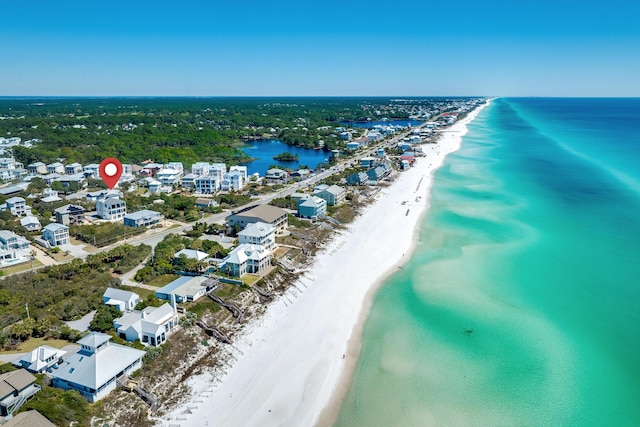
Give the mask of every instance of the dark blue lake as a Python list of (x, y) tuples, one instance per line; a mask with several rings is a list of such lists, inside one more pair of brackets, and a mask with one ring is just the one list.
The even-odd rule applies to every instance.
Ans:
[[(285, 144), (276, 139), (266, 139), (264, 140), (258, 140), (250, 143), (241, 149), (247, 154), (257, 160), (245, 163), (242, 163), (248, 167), (248, 173), (251, 174), (258, 172), (262, 177), (271, 165), (277, 165), (282, 168), (297, 169), (301, 165), (306, 165), (314, 170), (318, 164), (326, 161), (330, 154), (323, 151), (297, 147)], [(289, 152), (298, 155), (298, 161), (290, 162), (280, 162), (273, 159), (273, 157), (284, 152)]]

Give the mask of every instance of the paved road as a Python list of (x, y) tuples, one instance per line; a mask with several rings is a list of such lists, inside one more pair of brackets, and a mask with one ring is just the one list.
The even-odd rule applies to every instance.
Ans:
[[(364, 157), (368, 157), (374, 155), (378, 148), (387, 148), (394, 147), (400, 140), (408, 135), (412, 130), (423, 128), (427, 122), (411, 128), (406, 131), (394, 136), (390, 139), (373, 145), (354, 157), (339, 159), (337, 164), (322, 172), (315, 174), (304, 180), (289, 184), (283, 189), (275, 193), (259, 196), (246, 205), (234, 209), (239, 210), (246, 207), (261, 204), (267, 204), (274, 199), (285, 197), (301, 189), (311, 187), (332, 175), (343, 171), (347, 165), (353, 162), (359, 162)], [(145, 233), (110, 245), (99, 248), (97, 252), (107, 251), (124, 242), (132, 245), (147, 244), (153, 248), (169, 234), (177, 234), (191, 229), (196, 222), (204, 222), (209, 224), (216, 223), (221, 223), (233, 212), (229, 211), (225, 211), (191, 223), (178, 223), (179, 227), (168, 228), (152, 234)], [(82, 249), (83, 245), (76, 245), (71, 252), (78, 258), (85, 259), (90, 253)], [(127, 284), (134, 284), (134, 282), (127, 279)], [(51, 264), (50, 260), (47, 264)]]

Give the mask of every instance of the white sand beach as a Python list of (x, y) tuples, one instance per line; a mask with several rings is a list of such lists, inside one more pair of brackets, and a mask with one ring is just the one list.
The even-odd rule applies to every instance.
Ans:
[(236, 360), (218, 380), (210, 374), (197, 375), (189, 381), (193, 393), (188, 403), (176, 408), (161, 421), (164, 426), (222, 426), (226, 427), (275, 426), (309, 426), (331, 423), (349, 381), (358, 353), (362, 326), (377, 286), (409, 257), (417, 239), (418, 222), (427, 209), (433, 171), (442, 164), (445, 155), (458, 149), (461, 137), (466, 133), (466, 125), (480, 112), (481, 106), (442, 134), (438, 144), (423, 144), (426, 157), (419, 157), (414, 167), (400, 174), (394, 183), (380, 192), (377, 201), (371, 205), (343, 232), (339, 235), (317, 256), (313, 266), (284, 296), (270, 305), (263, 317), (253, 320), (234, 344), (237, 349), (232, 351)]

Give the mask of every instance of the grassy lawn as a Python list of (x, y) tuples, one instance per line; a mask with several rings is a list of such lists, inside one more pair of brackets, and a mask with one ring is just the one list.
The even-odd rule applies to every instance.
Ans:
[(128, 291), (133, 292), (139, 295), (141, 299), (142, 300), (146, 299), (147, 296), (151, 294), (155, 295), (155, 291), (139, 287), (127, 286), (123, 285), (119, 287), (121, 288)]
[(170, 274), (166, 274), (157, 277), (146, 283), (147, 284), (151, 286), (158, 287), (162, 287), (166, 285), (176, 279), (180, 277), (179, 275)]
[(251, 285), (257, 281), (260, 277), (260, 276), (252, 274), (246, 274), (242, 277), (242, 281), (247, 285)]
[(288, 222), (290, 226), (302, 228), (310, 227), (311, 225), (310, 221), (305, 221), (298, 218), (290, 214), (288, 214)]
[[(9, 267), (2, 268), (1, 270), (4, 274), (5, 275), (27, 271), (32, 268), (31, 267), (31, 262), (28, 262)], [(33, 268), (36, 268), (43, 265), (39, 260), (35, 259), (33, 262)]]
[(46, 340), (42, 337), (38, 338), (34, 338), (32, 337), (26, 341), (22, 342), (18, 350), (6, 351), (0, 351), (0, 354), (11, 354), (22, 353), (30, 351), (42, 345), (46, 345), (57, 348), (60, 348), (73, 343), (65, 340), (55, 339), (50, 339)]
[(223, 308), (211, 300), (207, 297), (202, 297), (196, 302), (185, 305), (185, 308), (190, 312), (197, 314), (200, 319), (207, 311), (212, 313), (216, 313)]
[(224, 284), (221, 289), (215, 292), (215, 295), (223, 299), (232, 299), (238, 296), (244, 289), (237, 285), (229, 284)]

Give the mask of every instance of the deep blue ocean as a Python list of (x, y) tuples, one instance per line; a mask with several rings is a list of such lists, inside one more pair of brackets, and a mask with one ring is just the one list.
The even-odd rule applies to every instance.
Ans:
[(640, 426), (640, 99), (496, 99), (471, 123), (460, 150), (449, 155), (435, 175), (430, 208), (421, 225), (419, 245), (409, 262), (386, 282), (376, 296), (364, 330), (361, 352), (350, 388), (335, 426)]

